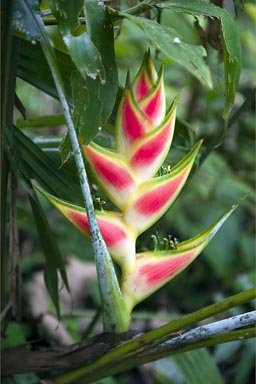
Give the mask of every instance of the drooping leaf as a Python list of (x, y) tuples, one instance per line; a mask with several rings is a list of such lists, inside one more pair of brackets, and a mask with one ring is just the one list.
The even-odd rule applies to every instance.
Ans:
[(75, 176), (73, 179), (69, 174), (62, 169), (59, 169), (57, 165), (31, 140), (19, 130), (14, 127), (13, 130), (13, 134), (17, 143), (22, 159), (26, 166), (27, 177), (35, 179), (49, 191), (63, 198), (73, 197), (71, 198), (78, 203), (82, 203), (81, 193), (78, 181)]
[(12, 168), (28, 193), (29, 198), (42, 248), (44, 252), (46, 262), (45, 269), (45, 280), (48, 291), (56, 309), (58, 315), (60, 315), (58, 288), (58, 270), (67, 289), (68, 289), (68, 282), (64, 264), (61, 255), (54, 237), (51, 231), (43, 210), (42, 209), (39, 201), (33, 189), (30, 178), (29, 165), (24, 160), (20, 151), (20, 147), (16, 138), (6, 126), (5, 131), (5, 149), (7, 156)]
[(69, 1), (65, 1), (51, 0), (52, 9), (59, 22), (59, 28), (70, 55), (79, 73), (73, 73), (71, 81), (75, 107), (74, 114), (76, 128), (83, 142), (89, 143), (92, 139), (98, 133), (99, 127), (102, 123), (106, 122), (110, 115), (114, 106), (118, 87), (117, 70), (115, 59), (112, 22), (104, 5), (95, 0), (86, 1), (84, 4), (85, 8), (86, 30), (80, 31), (79, 15), (82, 9), (83, 1), (76, 2), (76, 6)]
[(80, 26), (79, 18), (83, 5), (83, 0), (78, 0), (74, 2), (66, 0), (62, 1), (58, 0), (51, 0), (50, 3), (52, 11), (59, 23), (59, 28), (72, 59), (75, 65), (81, 74), (83, 78), (90, 77), (95, 80), (98, 76), (103, 81), (105, 81), (105, 71), (102, 62), (100, 53), (92, 41), (89, 35), (84, 29), (83, 33), (78, 30)]
[(42, 248), (44, 252), (46, 263), (44, 273), (44, 278), (46, 287), (52, 300), (57, 312), (58, 316), (60, 316), (59, 298), (58, 293), (59, 288), (58, 283), (58, 269), (62, 277), (64, 283), (67, 288), (68, 286), (68, 282), (63, 261), (60, 254), (56, 241), (46, 219), (44, 212), (35, 194), (35, 193), (29, 195), (29, 198), (33, 213), (34, 218), (39, 236)]
[(225, 79), (225, 96), (226, 98), (223, 115), (224, 119), (227, 119), (231, 111), (231, 109), (235, 99), (235, 88), (240, 76), (241, 58), (241, 49), (238, 31), (234, 21), (226, 10), (206, 1), (185, 1), (179, 2), (160, 2), (155, 5), (160, 8), (171, 9), (172, 11), (189, 13), (197, 17), (206, 16), (219, 18), (221, 25), (222, 39), (224, 55)]
[[(39, 44), (34, 45), (20, 38), (19, 43), (20, 48), (19, 52), (18, 69), (18, 76), (22, 79), (46, 93), (58, 99), (58, 94), (52, 77), (51, 72), (41, 47)], [(70, 80), (71, 74), (75, 67), (69, 55), (55, 49), (54, 51), (64, 84), (67, 98), (70, 104), (73, 104)]]
[(187, 44), (182, 41), (182, 38), (178, 32), (172, 28), (161, 25), (154, 21), (145, 18), (132, 16), (128, 14), (123, 13), (119, 16), (125, 17), (143, 29), (154, 45), (175, 62), (184, 67), (198, 79), (202, 84), (208, 88), (212, 88), (212, 81), (209, 69), (205, 62), (204, 57), (206, 56), (206, 52), (203, 46), (194, 46)]

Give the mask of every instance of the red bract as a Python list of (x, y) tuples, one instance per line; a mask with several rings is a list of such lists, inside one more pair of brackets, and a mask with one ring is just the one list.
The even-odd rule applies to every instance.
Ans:
[[(163, 176), (156, 175), (169, 152), (173, 137), (177, 104), (177, 98), (166, 112), (163, 76), (163, 69), (158, 76), (148, 52), (140, 69), (133, 82), (128, 81), (116, 117), (116, 147), (112, 150), (104, 148), (94, 143), (84, 147), (84, 154), (98, 182), (102, 187), (110, 200), (119, 208), (120, 212), (102, 211), (95, 211), (98, 224), (110, 253), (113, 258), (122, 268), (121, 289), (129, 312), (135, 305), (175, 276), (193, 261), (207, 244), (234, 208), (229, 211), (218, 221), (206, 231), (194, 238), (178, 245), (176, 249), (164, 251), (140, 253), (136, 255), (135, 250), (136, 237), (156, 222), (166, 211), (178, 196), (188, 177), (202, 142), (197, 143), (181, 161)], [(51, 201), (67, 219), (89, 238), (90, 232), (87, 217), (84, 209), (73, 204), (67, 203), (48, 194), (40, 189), (43, 194)]]

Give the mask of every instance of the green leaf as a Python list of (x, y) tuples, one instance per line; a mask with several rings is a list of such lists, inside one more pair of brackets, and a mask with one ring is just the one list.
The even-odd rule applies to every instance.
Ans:
[[(52, 76), (50, 69), (41, 47), (40, 44), (34, 45), (24, 40), (19, 40), (20, 47), (18, 65), (18, 76), (22, 79), (46, 93), (58, 99), (58, 94)], [(72, 104), (70, 77), (72, 72), (75, 68), (75, 67), (69, 55), (57, 50), (54, 50), (58, 65), (60, 69), (66, 93), (67, 98), (70, 104)]]
[(8, 290), (8, 266), (7, 257), (8, 259), (6, 241), (6, 233), (8, 230), (6, 223), (7, 205), (7, 200), (9, 192), (8, 178), (10, 170), (8, 161), (4, 152), (4, 129), (5, 125), (11, 125), (13, 120), (13, 113), (15, 101), (15, 90), (17, 66), (17, 52), (18, 50), (17, 43), (13, 37), (11, 31), (11, 22), (13, 7), (13, 1), (8, 0), (4, 0), (1, 4), (1, 46), (3, 54), (1, 64), (2, 68), (1, 75), (1, 108), (0, 145), (0, 166), (1, 172), (0, 191), (1, 199), (0, 197), (1, 224), (1, 243), (0, 247), (1, 257), (1, 276), (2, 280), (1, 289), (2, 309), (7, 304), (9, 299)]
[(59, 145), (59, 150), (61, 158), (62, 164), (61, 164), (62, 166), (71, 158), (72, 154), (70, 139), (68, 132), (63, 139), (61, 141)]
[(20, 119), (16, 121), (16, 124), (17, 128), (21, 128), (34, 127), (32, 128), (38, 127), (57, 126), (65, 124), (65, 119), (63, 114), (57, 114), (55, 115), (39, 116), (39, 117), (27, 119), (26, 120)]
[(103, 83), (105, 80), (105, 72), (99, 52), (90, 38), (89, 34), (85, 32), (80, 33), (79, 26), (80, 28), (79, 16), (83, 6), (83, 0), (78, 0), (74, 2), (67, 0), (51, 0), (50, 3), (52, 11), (59, 23), (59, 28), (72, 59), (83, 78), (90, 77), (93, 79), (99, 78)]
[(186, 121), (179, 118), (176, 118), (176, 126), (175, 130), (178, 135), (184, 139), (189, 143), (190, 147), (194, 146), (194, 145), (196, 141), (196, 135), (194, 130), (192, 126)]
[(102, 106), (102, 103), (100, 99), (100, 84), (97, 80), (93, 80), (88, 77), (85, 81), (81, 75), (78, 71), (73, 71), (71, 78), (72, 90), (73, 95), (74, 107), (72, 116), (75, 127), (80, 136), (82, 137), (84, 142), (87, 144), (96, 136), (99, 130), (100, 122), (101, 122), (100, 118)]
[(26, 343), (26, 338), (29, 334), (30, 332), (28, 328), (24, 324), (20, 324), (13, 321), (10, 321), (7, 326), (1, 338), (1, 348), (3, 349), (8, 348)]
[(87, 29), (91, 39), (94, 43), (100, 53), (103, 65), (105, 70), (106, 80), (104, 84), (100, 84), (102, 103), (102, 122), (106, 122), (110, 115), (114, 106), (118, 89), (118, 77), (114, 46), (114, 41), (113, 28), (110, 16), (106, 8), (97, 0), (87, 0), (84, 2), (86, 13), (86, 19)]
[(60, 312), (58, 290), (58, 275), (57, 273), (59, 268), (64, 283), (68, 288), (68, 283), (63, 262), (59, 253), (55, 239), (49, 227), (47, 222), (43, 211), (35, 194), (33, 194), (33, 198), (30, 194), (29, 198), (33, 213), (40, 240), (44, 253), (46, 262), (46, 266), (44, 272), (44, 278), (46, 287), (52, 300), (58, 316), (60, 316)]
[[(101, 84), (99, 79), (94, 80), (89, 77), (85, 79), (80, 78), (80, 82), (73, 79), (72, 84), (72, 91), (70, 79), (72, 73), (76, 68), (69, 55), (58, 50), (54, 50), (58, 65), (60, 69), (69, 103), (74, 104), (71, 93), (76, 94), (76, 99), (75, 103), (79, 104), (78, 108), (84, 115), (80, 115), (84, 124), (78, 127), (83, 129), (80, 133), (87, 143), (97, 134), (100, 124), (105, 124), (113, 108), (115, 102), (118, 86), (117, 70), (114, 52), (113, 30), (107, 12), (100, 7), (98, 11), (102, 15), (98, 18), (101, 22), (101, 32), (98, 27), (97, 31), (103, 43), (99, 46), (102, 52), (102, 60), (105, 66), (106, 78), (105, 84)], [(58, 99), (58, 96), (55, 85), (47, 62), (39, 44), (34, 45), (24, 40), (20, 40), (20, 52), (18, 64), (18, 76), (43, 91)], [(96, 33), (95, 26), (92, 30), (93, 39)], [(95, 24), (95, 20), (91, 19), (91, 24)], [(25, 127), (26, 122), (20, 124)], [(106, 16), (104, 20), (102, 13)]]
[(81, 33), (81, 28), (78, 29), (79, 25), (79, 17), (83, 3), (82, 1), (76, 2), (75, 6), (72, 2), (66, 1), (51, 0), (51, 3), (53, 11), (59, 22), (59, 28), (69, 53), (79, 72), (74, 72), (71, 78), (73, 98), (74, 98), (74, 112), (73, 116), (75, 126), (84, 143), (89, 143), (98, 132), (100, 125), (107, 121), (113, 109), (116, 97), (118, 86), (117, 68), (115, 59), (113, 29), (110, 17), (107, 11), (102, 4), (95, 0), (85, 1), (86, 26), (87, 30)]
[(186, 383), (193, 384), (205, 384), (207, 377), (207, 384), (224, 384), (224, 380), (222, 378), (219, 370), (213, 359), (207, 349), (199, 349), (175, 355), (171, 358), (176, 364), (183, 375)]
[(243, 347), (240, 360), (238, 362), (236, 369), (235, 380), (235, 384), (245, 383), (249, 383), (250, 382), (250, 378), (252, 375), (254, 371), (255, 365), (255, 340), (247, 340), (247, 341), (243, 343)]
[(58, 278), (57, 271), (59, 271), (62, 279), (67, 289), (69, 289), (65, 268), (61, 255), (54, 237), (51, 231), (46, 218), (31, 183), (29, 172), (29, 164), (25, 162), (20, 151), (20, 147), (17, 142), (16, 138), (6, 126), (5, 133), (5, 149), (11, 166), (28, 193), (29, 198), (36, 224), (38, 233), (44, 253), (46, 262), (45, 273), (45, 280), (48, 291), (56, 309), (58, 316), (59, 314)]
[(172, 28), (161, 25), (154, 21), (139, 17), (135, 17), (124, 13), (119, 13), (119, 15), (128, 19), (142, 28), (156, 47), (175, 62), (182, 66), (192, 74), (205, 86), (212, 89), (212, 81), (209, 69), (205, 62), (204, 57), (206, 56), (206, 52), (203, 46), (194, 46), (184, 43), (180, 34)]
[(78, 181), (75, 177), (72, 178), (69, 174), (62, 169), (59, 169), (57, 165), (31, 140), (20, 131), (14, 127), (13, 132), (22, 160), (26, 165), (26, 175), (28, 178), (32, 178), (36, 180), (50, 192), (59, 196), (65, 199), (72, 197), (72, 201), (82, 204), (83, 201)]
[(204, 1), (183, 1), (181, 2), (164, 2), (155, 4), (160, 8), (167, 8), (175, 11), (188, 13), (198, 17), (204, 16), (211, 17), (215, 17), (219, 19), (221, 24), (222, 39), (224, 56), (225, 78), (225, 95), (226, 99), (222, 118), (227, 119), (231, 111), (235, 98), (235, 88), (240, 76), (241, 58), (241, 48), (238, 30), (233, 20), (227, 11), (224, 9)]
[[(28, 8), (24, 6), (23, 2), (18, 0), (13, 2), (14, 3), (12, 15), (12, 24), (13, 32), (16, 36), (31, 41), (34, 45), (36, 42), (36, 40), (39, 40), (40, 35), (37, 28), (34, 23), (31, 23), (31, 16)], [(34, 12), (39, 12), (39, 4), (38, 0), (30, 0), (30, 5)]]

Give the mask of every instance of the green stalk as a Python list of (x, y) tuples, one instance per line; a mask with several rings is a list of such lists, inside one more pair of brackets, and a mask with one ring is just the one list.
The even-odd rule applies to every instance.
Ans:
[(208, 347), (224, 343), (233, 341), (244, 340), (255, 337), (256, 336), (255, 331), (255, 327), (245, 329), (237, 330), (210, 337), (206, 340), (182, 347), (176, 349), (173, 353), (174, 354), (182, 353), (188, 351), (201, 348)]
[[(236, 306), (247, 302), (251, 300), (255, 299), (255, 289), (250, 289), (230, 297), (218, 303), (206, 307), (181, 318), (173, 321), (161, 327), (147, 333), (111, 351), (90, 364), (86, 366), (76, 369), (56, 378), (55, 381), (58, 384), (72, 384), (73, 382), (89, 376), (95, 379), (93, 375), (98, 371), (102, 370), (106, 373), (113, 374), (116, 367), (113, 368), (113, 364), (124, 359), (124, 362), (122, 368), (124, 370), (129, 368), (128, 363), (137, 353), (139, 349), (143, 348), (143, 351), (149, 350), (170, 338), (170, 334), (179, 331), (185, 327), (203, 320)], [(133, 364), (138, 365), (138, 361)]]
[[(112, 367), (106, 370), (104, 368), (103, 373), (99, 371), (91, 375), (89, 374), (83, 382), (83, 384), (88, 384), (95, 381), (108, 376), (125, 371), (139, 365), (141, 365), (167, 357), (173, 355), (182, 353), (201, 348), (209, 347), (214, 345), (221, 344), (232, 341), (243, 340), (255, 337), (255, 327), (250, 327), (252, 328), (248, 328), (210, 336), (207, 339), (203, 340), (183, 346), (178, 346), (174, 350), (170, 351), (166, 350), (160, 350), (156, 347), (149, 351), (145, 354), (140, 354), (140, 351), (134, 356), (130, 357), (126, 357), (126, 361), (123, 361), (123, 363), (117, 362), (113, 362)], [(80, 384), (79, 380), (76, 384)]]
[(69, 108), (68, 102), (65, 95), (65, 90), (62, 78), (58, 66), (54, 51), (50, 43), (43, 23), (40, 17), (33, 12), (26, 0), (25, 4), (31, 15), (31, 17), (38, 29), (40, 34), (40, 42), (45, 56), (49, 65), (63, 110), (65, 119), (68, 129), (72, 150), (76, 165), (89, 223), (90, 231), (97, 269), (99, 286), (103, 309), (103, 321), (104, 331), (121, 332), (127, 330), (130, 321), (130, 317), (126, 310), (115, 271), (113, 263), (105, 243), (100, 232), (96, 219), (87, 175), (84, 164), (83, 157), (76, 131), (74, 126)]

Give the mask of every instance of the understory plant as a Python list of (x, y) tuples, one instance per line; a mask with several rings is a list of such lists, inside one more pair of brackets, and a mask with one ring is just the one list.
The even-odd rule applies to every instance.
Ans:
[[(174, 132), (177, 103), (177, 97), (173, 102), (170, 107), (166, 108), (165, 94), (163, 76), (163, 69), (157, 74), (149, 53), (147, 51), (140, 69), (132, 82), (128, 79), (117, 113), (115, 128), (115, 149), (105, 148), (93, 142), (88, 145), (83, 146), (83, 153), (98, 183), (102, 188), (109, 199), (119, 209), (115, 211), (104, 210), (102, 202), (97, 201), (96, 216), (98, 225), (113, 260), (121, 269), (120, 287), (121, 291), (121, 298), (124, 302), (128, 318), (134, 306), (146, 298), (186, 268), (202, 251), (235, 208), (235, 205), (217, 221), (206, 230), (188, 241), (178, 242), (172, 239), (170, 234), (161, 241), (157, 235), (153, 235), (155, 246), (154, 251), (136, 252), (136, 238), (154, 224), (167, 210), (174, 202), (188, 178), (202, 142), (198, 142), (179, 163), (172, 167), (163, 167), (162, 165), (170, 149)], [(64, 216), (88, 238), (90, 237), (90, 227), (86, 210), (82, 207), (60, 199), (44, 191), (41, 187), (36, 187)], [(129, 324), (128, 319), (123, 326), (117, 325), (118, 331), (125, 331)], [(122, 305), (120, 311), (124, 310)]]
[[(250, 53), (255, 49), (253, 36), (238, 2), (216, 2), (205, 0), (164, 1), (32, 0), (3, 0), (1, 11), (3, 26), (2, 43), (4, 55), (2, 68), (1, 183), (1, 255), (3, 370), (4, 384), (47, 381), (59, 384), (84, 384), (114, 375), (120, 383), (118, 374), (149, 362), (161, 378), (156, 383), (176, 381), (170, 375), (179, 366), (185, 382), (206, 382), (210, 377), (215, 384), (224, 383), (216, 363), (224, 361), (224, 374), (229, 382), (230, 358), (236, 366), (233, 372), (234, 384), (245, 383), (252, 371), (252, 343), (256, 313), (251, 310), (255, 292), (252, 287), (253, 205), (251, 198), (233, 215), (243, 196), (253, 189), (255, 174), (252, 170), (252, 102), (254, 95)], [(93, 256), (98, 282), (89, 287), (93, 310), (84, 306), (65, 312), (62, 307), (62, 287), (72, 296), (69, 257), (71, 253), (82, 259), (83, 267)], [(55, 319), (75, 343), (64, 347), (52, 348), (53, 338), (42, 337), (45, 318)], [(25, 288), (36, 276), (44, 277), (45, 307), (38, 299), (38, 317), (23, 308), (32, 304)], [(55, 227), (56, 209), (81, 233), (71, 230), (60, 217)], [(81, 316), (89, 324), (84, 335), (79, 325)], [(244, 9), (254, 17), (255, 9), (246, 2)], [(228, 222), (210, 245), (205, 248), (228, 218)], [(102, 333), (98, 334), (98, 322), (102, 313)], [(243, 39), (243, 65), (241, 59), (240, 34)], [(204, 251), (201, 259), (185, 270)], [(60, 329), (52, 326), (51, 335)], [(237, 11), (239, 16), (235, 23), (233, 19)], [(82, 239), (81, 232), (92, 245)], [(126, 382), (135, 377), (127, 375)]]

